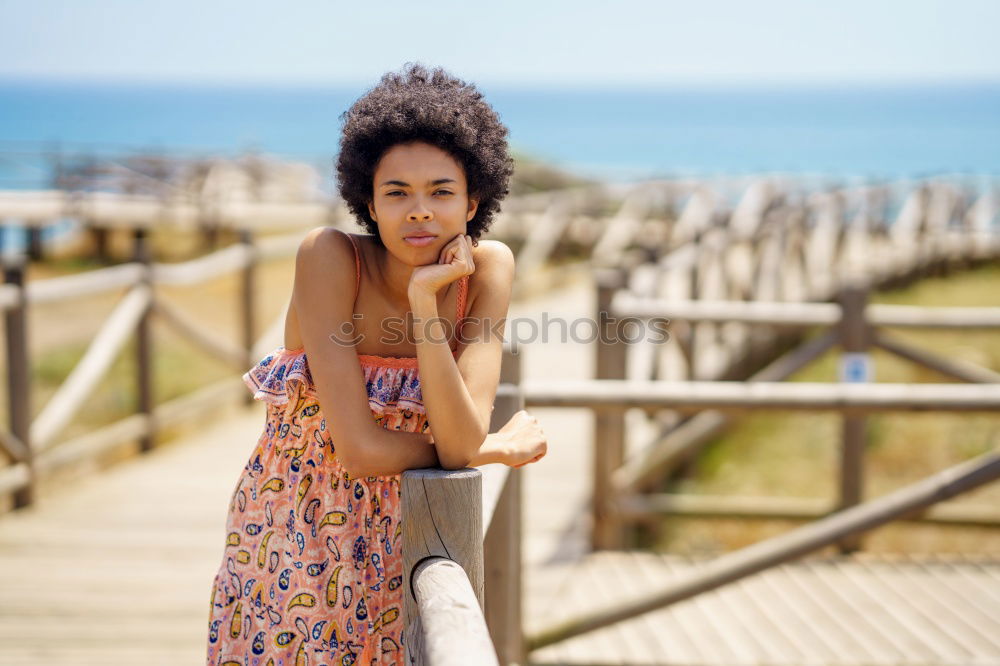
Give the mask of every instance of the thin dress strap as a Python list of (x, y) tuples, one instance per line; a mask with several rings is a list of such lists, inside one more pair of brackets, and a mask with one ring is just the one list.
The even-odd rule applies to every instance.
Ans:
[(458, 286), (456, 314), (456, 329), (460, 329), (461, 326), (466, 313), (465, 313), (469, 276), (467, 275), (460, 278)]
[(354, 298), (354, 303), (356, 304), (360, 283), (360, 261), (359, 250), (355, 239), (352, 234), (348, 233), (347, 235), (351, 242), (355, 254), (356, 274), (356, 284)]

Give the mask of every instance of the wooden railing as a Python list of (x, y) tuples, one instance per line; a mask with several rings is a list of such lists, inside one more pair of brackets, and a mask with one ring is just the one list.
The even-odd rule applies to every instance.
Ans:
[[(749, 389), (762, 405), (777, 408), (793, 408), (810, 404), (820, 407), (820, 401), (842, 401), (843, 431), (840, 498), (829, 510), (859, 503), (863, 466), (865, 405), (854, 402), (855, 397), (866, 394), (876, 408), (914, 409), (989, 410), (991, 391), (1000, 387), (1000, 373), (971, 363), (946, 358), (895, 339), (880, 328), (1000, 329), (1000, 308), (924, 308), (888, 305), (867, 305), (867, 291), (859, 287), (842, 294), (836, 304), (694, 301), (686, 303), (636, 299), (621, 291), (612, 301), (612, 315), (620, 317), (669, 317), (672, 321), (705, 322), (777, 323), (789, 327), (832, 327), (779, 359), (752, 377)], [(872, 345), (962, 382), (991, 385), (981, 389), (948, 385), (925, 385), (847, 384), (815, 387), (766, 383), (783, 379), (838, 344), (858, 370), (864, 372)], [(679, 447), (661, 442), (643, 451), (612, 472), (611, 493), (620, 497), (633, 517), (641, 517), (651, 502), (632, 493), (647, 486), (679, 459), (692, 456), (695, 446)], [(745, 506), (740, 513), (765, 517), (816, 517), (815, 504), (784, 501), (776, 512), (761, 506), (757, 512)], [(1000, 525), (1000, 510), (991, 513), (954, 511), (920, 518), (939, 522)], [(690, 396), (684, 407), (721, 406), (701, 403), (701, 387), (717, 396), (722, 383), (676, 382)], [(698, 498), (696, 513), (725, 515), (733, 502), (724, 500), (713, 513), (713, 498)], [(658, 383), (657, 392), (667, 391), (671, 383)], [(751, 406), (748, 401), (724, 406), (728, 408)], [(663, 506), (669, 502), (663, 498), (652, 505)], [(686, 498), (677, 498), (677, 503), (682, 506)]]
[[(598, 269), (595, 319), (602, 334), (596, 342), (595, 381), (532, 380), (521, 383), (527, 407), (582, 407), (594, 410), (593, 548), (622, 548), (630, 521), (653, 520), (663, 514), (811, 519), (815, 522), (714, 559), (689, 579), (531, 633), (527, 640), (529, 651), (666, 606), (830, 545), (848, 553), (860, 547), (860, 535), (896, 519), (968, 525), (1000, 526), (1000, 514), (995, 507), (938, 507), (939, 503), (1000, 478), (1000, 451), (991, 451), (881, 497), (864, 501), (861, 495), (865, 416), (871, 412), (900, 411), (978, 412), (996, 414), (1000, 409), (1000, 376), (995, 370), (957, 361), (905, 344), (879, 329), (905, 327), (994, 329), (1000, 326), (1000, 308), (921, 308), (867, 304), (870, 290), (1000, 257), (1000, 235), (995, 227), (996, 205), (985, 195), (972, 205), (958, 205), (951, 192), (928, 185), (911, 192), (891, 226), (870, 216), (872, 204), (853, 220), (845, 219), (837, 195), (816, 201), (818, 212), (804, 205), (746, 203), (717, 224), (697, 198), (689, 202), (690, 242), (661, 256)], [(682, 496), (645, 493), (724, 428), (732, 414), (750, 409), (825, 410), (843, 415), (840, 495), (832, 502)], [(875, 346), (973, 385), (871, 383), (866, 375), (868, 349)], [(781, 382), (836, 345), (845, 353), (844, 380), (836, 384)], [(627, 410), (642, 414), (659, 426), (654, 438), (626, 460)], [(671, 338), (665, 344), (629, 344), (628, 319), (670, 324)], [(803, 330), (819, 327), (818, 335), (806, 339)]]
[[(402, 512), (403, 536), (405, 649), (408, 663), (434, 666), (524, 663), (524, 643), (521, 625), (521, 483), (519, 471), (500, 464), (482, 468), (451, 471), (436, 469), (409, 470), (402, 474)], [(491, 432), (503, 425), (523, 404), (517, 387), (519, 375), (518, 358), (508, 350), (504, 354), (503, 375), (492, 415)]]
[[(793, 202), (762, 186), (749, 188), (732, 212), (715, 221), (704, 194), (690, 198), (673, 231), (690, 242), (649, 260), (598, 269), (596, 318), (605, 330), (596, 345), (596, 379), (625, 380), (627, 366), (640, 369), (636, 377), (671, 380), (690, 396), (704, 380), (750, 381), (755, 395), (764, 394), (762, 383), (783, 381), (838, 344), (862, 370), (868, 348), (876, 346), (966, 382), (997, 382), (997, 372), (950, 360), (905, 344), (875, 327), (992, 328), (1000, 322), (996, 309), (920, 308), (867, 304), (869, 291), (1000, 257), (1000, 232), (995, 225), (1000, 202), (991, 190), (974, 198), (945, 183), (925, 183), (904, 194), (893, 222), (885, 219), (887, 187), (815, 194)], [(666, 497), (651, 503), (638, 497), (693, 457), (730, 422), (728, 410), (713, 408), (694, 414), (674, 406), (668, 409), (647, 407), (652, 436), (626, 461), (624, 409), (601, 409), (595, 417), (595, 440), (602, 443), (595, 452), (593, 545), (598, 548), (621, 548), (624, 522), (650, 516), (650, 507), (668, 505)], [(816, 512), (816, 503), (756, 502), (763, 516), (822, 515), (833, 508), (850, 506), (860, 501), (861, 454), (864, 417), (848, 409), (844, 413), (841, 489), (839, 501)], [(669, 325), (670, 339), (663, 343), (625, 344), (621, 328), (631, 319)], [(679, 511), (720, 515), (733, 506), (731, 500), (679, 497), (668, 503)], [(934, 511), (927, 519), (981, 525), (983, 512)], [(831, 329), (806, 340), (806, 328)]]
[[(990, 369), (950, 360), (896, 341), (872, 330), (875, 326), (1000, 328), (1000, 308), (920, 308), (865, 304), (863, 294), (842, 298), (839, 305), (822, 304), (638, 301), (623, 291), (610, 299), (612, 316), (681, 317), (690, 321), (776, 322), (788, 327), (824, 325), (835, 327), (773, 362), (747, 381), (673, 381), (624, 378), (628, 345), (619, 337), (598, 347), (597, 373), (618, 372), (620, 378), (585, 381), (532, 380), (520, 384), (527, 407), (585, 407), (595, 411), (593, 521), (594, 548), (621, 548), (623, 531), (630, 520), (649, 520), (668, 513), (690, 516), (805, 519), (815, 522), (721, 556), (704, 565), (688, 579), (533, 632), (526, 638), (529, 651), (667, 606), (834, 544), (844, 553), (859, 549), (862, 534), (893, 521), (929, 521), (939, 523), (1000, 527), (1000, 512), (994, 507), (943, 507), (938, 504), (1000, 478), (1000, 450), (995, 449), (878, 498), (863, 501), (860, 493), (864, 448), (863, 429), (857, 426), (869, 413), (892, 411), (1000, 413), (1000, 377)], [(669, 408), (681, 414), (729, 414), (750, 409), (825, 410), (844, 415), (840, 494), (836, 502), (644, 494), (639, 490), (680, 457), (693, 455), (691, 443), (666, 438), (623, 461), (626, 431), (625, 410), (633, 407), (652, 413)], [(840, 383), (778, 382), (834, 345), (860, 330), (860, 337), (903, 357), (975, 385), (945, 384)]]
[[(248, 230), (241, 233), (242, 243), (181, 264), (162, 264), (150, 262), (146, 229), (134, 230), (134, 262), (71, 276), (24, 283), (25, 256), (4, 255), (4, 283), (0, 288), (0, 307), (4, 312), (10, 431), (0, 431), (0, 448), (13, 462), (0, 470), (0, 495), (12, 493), (13, 509), (33, 503), (39, 478), (138, 438), (143, 451), (150, 449), (159, 428), (211, 410), (221, 402), (241, 396), (248, 403), (251, 399), (239, 376), (255, 363), (257, 356), (275, 346), (283, 324), (283, 316), (272, 324), (260, 338), (256, 338), (255, 275), (258, 262), (276, 257), (293, 256), (299, 242), (298, 235), (272, 238), (257, 246)], [(126, 292), (103, 324), (74, 368), (36, 416), (32, 419), (28, 309), (34, 305), (60, 302), (122, 289)], [(155, 314), (198, 347), (229, 364), (239, 374), (157, 406), (154, 393), (152, 323)], [(156, 286), (196, 285), (230, 272), (240, 272), (241, 344), (231, 343), (156, 295)], [(136, 413), (81, 436), (66, 440), (60, 436), (76, 415), (86, 408), (89, 396), (133, 335), (136, 339)]]

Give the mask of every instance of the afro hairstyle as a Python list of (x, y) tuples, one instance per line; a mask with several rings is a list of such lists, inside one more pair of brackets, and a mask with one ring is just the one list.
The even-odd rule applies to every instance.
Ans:
[(336, 164), (340, 194), (359, 223), (380, 242), (377, 224), (370, 217), (368, 205), (373, 199), (373, 180), (376, 167), (387, 150), (396, 145), (420, 141), (438, 147), (451, 155), (464, 168), (470, 197), (478, 200), (477, 213), (467, 224), (467, 231), (474, 243), (488, 229), (504, 198), (509, 192), (509, 183), (513, 170), (513, 161), (508, 152), (507, 129), (476, 87), (451, 75), (441, 68), (428, 69), (419, 64), (408, 64), (402, 71), (386, 73), (377, 85), (361, 97), (342, 115), (343, 125), (340, 149)]

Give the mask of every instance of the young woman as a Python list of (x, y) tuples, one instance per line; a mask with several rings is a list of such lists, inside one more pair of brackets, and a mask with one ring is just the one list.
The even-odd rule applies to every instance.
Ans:
[(514, 269), (513, 253), (499, 241), (479, 241), (498, 210), (513, 169), (506, 142), (507, 131), (478, 91), (443, 71), (414, 66), (390, 74), (346, 111), (337, 168), (342, 197), (368, 234), (356, 235), (325, 227), (312, 230), (300, 245), (283, 344), (243, 376), (256, 398), (267, 403), (267, 424), (234, 489), (227, 519), (225, 552), (211, 594), (207, 664), (288, 665), (404, 664), (400, 475), (406, 469), (440, 466), (450, 470), (496, 462), (518, 467), (538, 460), (546, 453), (546, 440), (536, 420), (522, 411), (496, 433), (487, 433), (500, 372), (503, 323), (507, 315)]

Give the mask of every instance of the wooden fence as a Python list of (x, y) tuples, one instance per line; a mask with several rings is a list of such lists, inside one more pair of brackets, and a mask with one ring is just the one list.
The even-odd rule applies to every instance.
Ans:
[[(596, 379), (623, 381), (630, 366), (639, 378), (674, 381), (679, 393), (689, 396), (688, 409), (698, 403), (699, 381), (738, 380), (752, 382), (755, 396), (771, 390), (774, 405), (783, 387), (765, 388), (761, 383), (782, 381), (838, 344), (856, 369), (865, 370), (867, 349), (876, 346), (965, 382), (996, 383), (995, 371), (955, 361), (904, 344), (882, 328), (996, 328), (1000, 321), (997, 309), (915, 308), (866, 304), (870, 290), (1000, 257), (1000, 237), (994, 225), (999, 203), (991, 190), (976, 198), (945, 183), (926, 183), (903, 194), (895, 220), (885, 219), (888, 187), (815, 194), (793, 202), (762, 185), (749, 188), (729, 215), (714, 221), (704, 196), (692, 196), (674, 227), (674, 235), (690, 241), (653, 259), (599, 269), (596, 315), (602, 334), (596, 342)], [(694, 414), (673, 404), (669, 410), (650, 405), (645, 409), (652, 436), (631, 459), (625, 460), (625, 410), (602, 408), (595, 417), (595, 495), (593, 544), (597, 548), (622, 547), (624, 514), (633, 520), (650, 515), (652, 505), (703, 515), (722, 515), (734, 506), (732, 501), (689, 497), (651, 501), (637, 497), (696, 455), (729, 421), (728, 410), (713, 408)], [(836, 503), (817, 507), (815, 503), (755, 502), (762, 517), (815, 516), (859, 502), (864, 418), (858, 406), (845, 409), (840, 497)], [(639, 322), (671, 327), (667, 341), (628, 343), (627, 326)], [(927, 519), (968, 524), (995, 523), (995, 513), (935, 511)], [(816, 327), (829, 329), (807, 340), (803, 332)], [(884, 386), (843, 389), (887, 392)], [(657, 383), (655, 391), (667, 391), (670, 384)]]
[[(966, 203), (948, 186), (927, 184), (908, 194), (894, 222), (876, 218), (878, 189), (863, 190), (861, 213), (846, 215), (841, 192), (792, 203), (749, 192), (727, 218), (716, 221), (699, 198), (691, 198), (674, 231), (681, 234), (687, 221), (686, 243), (663, 254), (601, 268), (597, 274), (595, 381), (523, 381), (521, 385), (527, 407), (585, 407), (594, 410), (593, 548), (623, 548), (629, 521), (652, 519), (667, 512), (688, 515), (814, 519), (812, 523), (717, 558), (689, 579), (531, 633), (527, 640), (529, 651), (675, 603), (833, 544), (848, 553), (859, 548), (861, 534), (897, 519), (968, 525), (1000, 526), (1000, 513), (993, 507), (935, 509), (940, 502), (1000, 478), (1000, 452), (992, 451), (879, 498), (864, 500), (861, 495), (865, 414), (886, 411), (999, 412), (1000, 375), (991, 369), (963, 363), (905, 344), (882, 328), (1000, 328), (1000, 308), (921, 308), (867, 304), (869, 291), (999, 257), (1000, 245), (994, 224), (997, 207), (991, 193)], [(840, 492), (833, 502), (680, 496), (644, 493), (725, 427), (732, 412), (759, 409), (828, 410), (843, 415)], [(970, 384), (875, 384), (869, 382), (867, 352), (874, 346)], [(843, 351), (843, 381), (837, 385), (782, 381), (836, 345)], [(637, 411), (659, 426), (655, 437), (626, 460), (627, 410)], [(634, 322), (670, 324), (671, 339), (633, 345), (626, 326)], [(811, 339), (802, 334), (805, 329), (820, 329)]]
[[(621, 548), (628, 521), (647, 520), (668, 513), (688, 516), (804, 519), (814, 522), (716, 558), (690, 578), (531, 633), (526, 640), (529, 651), (676, 603), (833, 544), (846, 553), (860, 548), (861, 534), (896, 520), (1000, 527), (1000, 512), (994, 507), (938, 507), (939, 503), (1000, 478), (1000, 450), (991, 451), (878, 498), (863, 501), (861, 490), (864, 450), (864, 415), (882, 411), (1000, 412), (1000, 378), (993, 370), (951, 360), (901, 343), (875, 330), (875, 326), (1000, 328), (1000, 308), (915, 308), (884, 305), (865, 306), (864, 292), (843, 294), (838, 304), (640, 301), (624, 291), (597, 301), (611, 304), (610, 314), (619, 317), (682, 317), (689, 321), (779, 322), (785, 326), (833, 326), (766, 367), (749, 381), (675, 381), (624, 378), (628, 344), (620, 334), (597, 346), (597, 376), (615, 373), (620, 377), (571, 382), (547, 380), (522, 381), (521, 390), (527, 407), (585, 407), (595, 411), (593, 521), (592, 543), (595, 548)], [(636, 408), (652, 413), (667, 408), (683, 414), (731, 413), (750, 409), (823, 410), (841, 413), (844, 420), (839, 498), (833, 502), (648, 494), (639, 491), (682, 456), (690, 456), (700, 439), (660, 439), (627, 461), (623, 459), (626, 432), (625, 409)], [(778, 381), (836, 344), (856, 354), (858, 338), (970, 384), (782, 383)]]
[[(33, 502), (39, 477), (138, 439), (142, 450), (149, 450), (160, 427), (188, 419), (237, 396), (250, 401), (239, 375), (254, 364), (258, 356), (270, 349), (283, 327), (283, 315), (258, 338), (254, 302), (256, 264), (261, 260), (294, 255), (299, 236), (270, 238), (265, 244), (255, 245), (251, 233), (244, 231), (239, 244), (181, 264), (162, 264), (150, 262), (145, 228), (134, 230), (134, 261), (77, 275), (24, 283), (24, 255), (4, 256), (5, 283), (0, 287), (0, 306), (4, 313), (10, 428), (0, 432), (0, 448), (12, 463), (0, 470), (0, 495), (12, 494), (14, 509)], [(126, 291), (64, 382), (32, 420), (28, 308), (36, 304), (60, 302), (121, 289)], [(152, 319), (154, 314), (200, 348), (231, 365), (235, 375), (185, 396), (157, 405), (153, 391)], [(241, 344), (235, 345), (207, 329), (203, 324), (155, 295), (158, 285), (196, 285), (232, 271), (240, 272)], [(59, 437), (77, 413), (85, 409), (88, 397), (133, 335), (136, 339), (136, 414), (67, 441)]]

